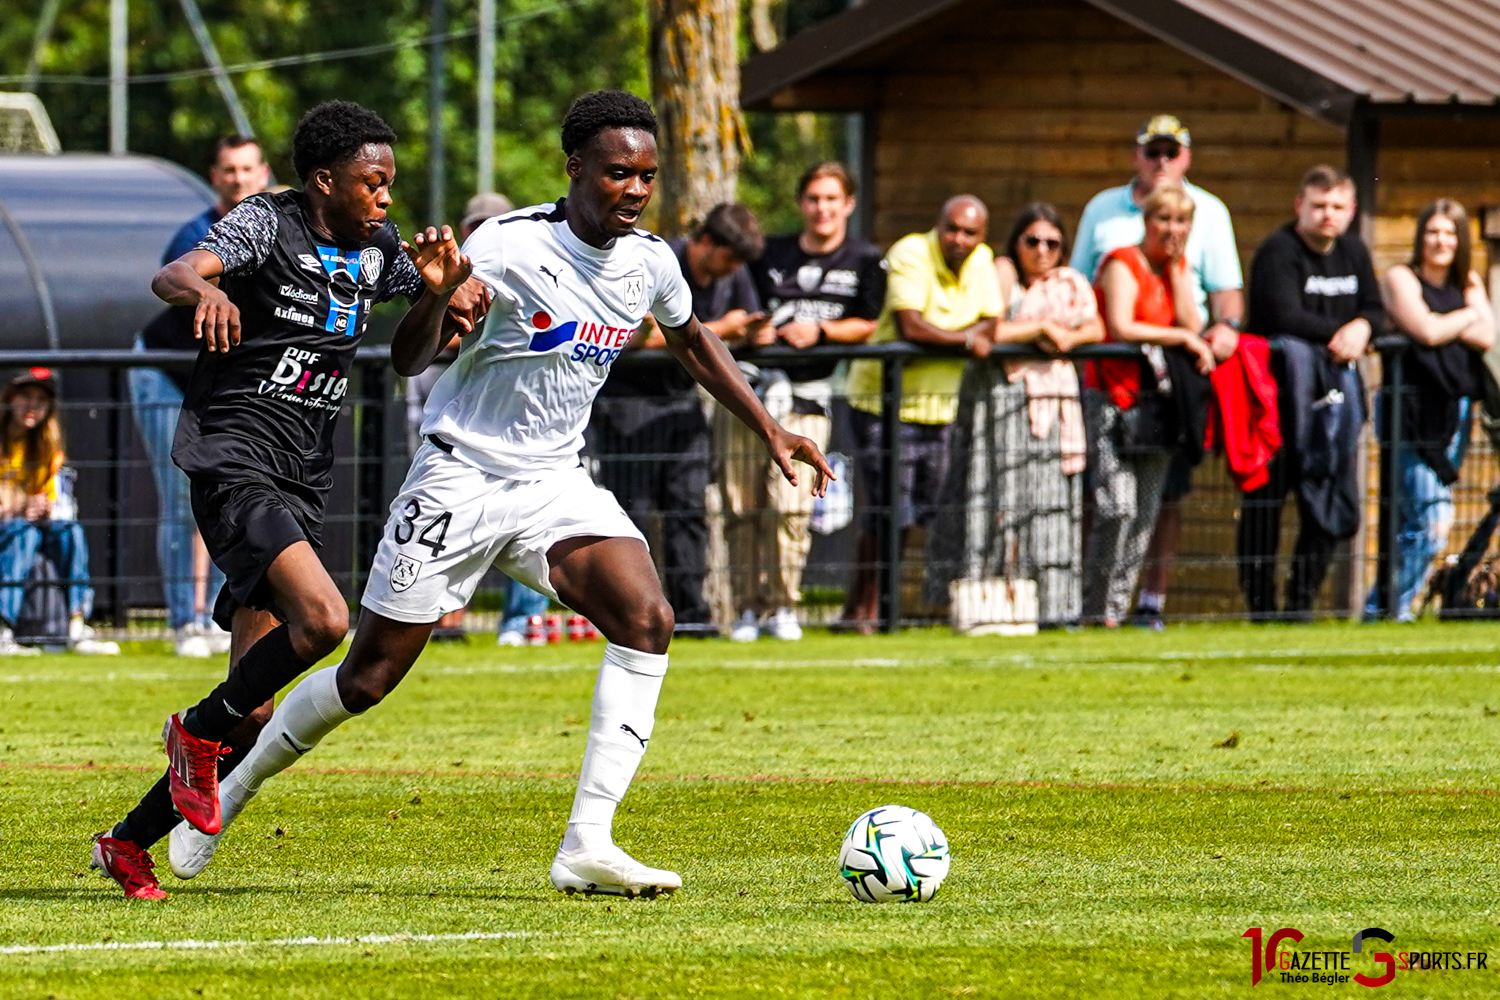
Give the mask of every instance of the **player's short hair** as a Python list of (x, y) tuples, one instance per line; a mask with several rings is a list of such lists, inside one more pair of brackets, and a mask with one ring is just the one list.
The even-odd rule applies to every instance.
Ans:
[(829, 176), (839, 181), (847, 197), (853, 197), (857, 191), (857, 184), (852, 174), (844, 164), (836, 161), (825, 161), (813, 165), (805, 171), (799, 180), (796, 194), (800, 198), (814, 181)]
[(234, 133), (219, 139), (215, 145), (210, 158), (210, 165), (217, 165), (221, 154), (226, 150), (232, 150), (252, 145), (261, 148), (259, 141), (253, 136), (238, 133)]
[(561, 129), (561, 147), (568, 156), (577, 154), (603, 131), (616, 128), (632, 128), (648, 132), (654, 137), (658, 137), (658, 120), (649, 103), (634, 94), (616, 90), (601, 90), (582, 95), (574, 101), (564, 118)]
[(738, 203), (721, 203), (713, 208), (694, 232), (695, 238), (706, 237), (718, 246), (727, 247), (743, 262), (751, 262), (759, 259), (763, 250), (764, 239), (757, 220), (750, 209)]
[(344, 162), (354, 157), (367, 144), (394, 145), (398, 136), (379, 115), (354, 103), (336, 100), (319, 104), (304, 114), (296, 126), (292, 142), (293, 167), (299, 178), (305, 181), (314, 170)]
[(1347, 172), (1336, 166), (1328, 164), (1319, 164), (1309, 169), (1303, 176), (1299, 184), (1298, 191), (1299, 196), (1310, 189), (1327, 191), (1353, 184), (1353, 180)]

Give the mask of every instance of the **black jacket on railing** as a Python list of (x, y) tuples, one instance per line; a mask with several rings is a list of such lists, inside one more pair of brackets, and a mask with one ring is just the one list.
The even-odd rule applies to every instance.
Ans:
[(1275, 338), (1281, 351), (1286, 382), (1281, 397), (1283, 450), (1287, 461), (1293, 462), (1299, 494), (1323, 530), (1338, 540), (1352, 537), (1359, 529), (1361, 509), (1357, 467), (1359, 437), (1365, 417), (1364, 389), (1358, 370), (1353, 364), (1336, 362), (1325, 348), (1291, 336)]

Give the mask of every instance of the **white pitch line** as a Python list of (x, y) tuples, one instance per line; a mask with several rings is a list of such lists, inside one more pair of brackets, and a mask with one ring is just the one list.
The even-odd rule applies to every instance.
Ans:
[(454, 934), (418, 934), (368, 935), (356, 937), (314, 937), (204, 941), (190, 939), (172, 941), (99, 942), (0, 946), (0, 955), (151, 950), (211, 950), (256, 947), (294, 947), (416, 943), (434, 943), (515, 939), (532, 937), (534, 933), (521, 931), (491, 932), (474, 931)]

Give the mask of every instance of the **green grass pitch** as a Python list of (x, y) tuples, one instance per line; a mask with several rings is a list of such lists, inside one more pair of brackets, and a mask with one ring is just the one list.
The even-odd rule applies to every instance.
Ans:
[[(168, 903), (126, 903), (114, 886), (86, 870), (90, 835), (119, 817), (163, 765), (152, 741), (163, 716), (200, 696), (221, 668), (135, 650), (115, 660), (60, 656), (0, 661), (0, 996), (6, 1000), (163, 998), (658, 997), (1241, 997), (1251, 990), (1248, 927), (1300, 929), (1302, 951), (1348, 951), (1353, 932), (1377, 925), (1397, 935), (1391, 951), (1487, 952), (1487, 970), (1402, 971), (1388, 987), (1283, 983), (1274, 972), (1249, 995), (1492, 997), (1500, 995), (1500, 812), (1495, 763), (1500, 754), (1500, 627), (1488, 625), (1181, 628), (966, 641), (933, 630), (869, 639), (816, 637), (797, 643), (678, 642), (645, 768), (617, 822), (617, 840), (643, 860), (682, 872), (686, 889), (658, 902), (564, 898), (546, 880), (582, 753), (598, 644), (504, 651), (483, 640), (431, 648), (400, 691), (268, 786), (230, 833), (214, 865), (194, 882), (177, 882), (156, 849)], [(954, 863), (947, 885), (928, 904), (861, 905), (843, 887), (834, 861), (843, 831), (859, 812), (892, 801), (928, 811), (949, 835)], [(1367, 949), (1350, 971), (1376, 974)]]

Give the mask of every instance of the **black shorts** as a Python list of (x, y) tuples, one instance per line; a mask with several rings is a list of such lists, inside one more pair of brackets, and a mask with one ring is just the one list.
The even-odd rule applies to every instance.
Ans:
[(238, 607), (267, 611), (284, 621), (286, 616), (276, 606), (263, 577), (279, 553), (298, 541), (306, 541), (316, 549), (321, 545), (323, 509), (263, 481), (247, 480), (233, 482), (213, 481), (191, 478), (190, 500), (196, 524), (213, 561), (227, 578), (215, 604), (212, 618), (222, 628), (230, 630), (234, 612)]

